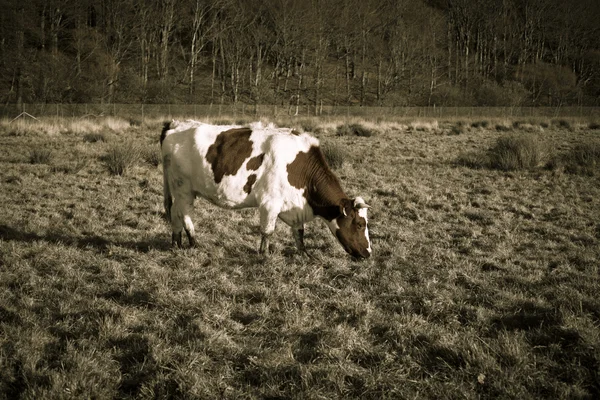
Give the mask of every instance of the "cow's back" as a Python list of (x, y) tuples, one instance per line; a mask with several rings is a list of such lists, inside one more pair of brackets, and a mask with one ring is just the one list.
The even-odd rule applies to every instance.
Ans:
[(302, 203), (296, 191), (290, 191), (286, 168), (296, 157), (299, 152), (307, 152), (311, 146), (318, 145), (318, 141), (308, 134), (296, 135), (287, 130), (269, 127), (255, 126), (248, 127), (234, 126), (217, 126), (198, 123), (166, 133), (163, 143), (163, 154), (166, 167), (170, 169), (173, 183), (176, 187), (182, 183), (189, 183), (190, 187), (181, 190), (191, 190), (194, 195), (204, 197), (219, 206), (229, 208), (255, 207), (264, 202), (277, 201), (292, 203)]

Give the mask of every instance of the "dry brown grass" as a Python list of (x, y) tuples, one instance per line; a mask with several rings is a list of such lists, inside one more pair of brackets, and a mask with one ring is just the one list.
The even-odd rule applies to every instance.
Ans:
[[(488, 128), (467, 126), (460, 135), (451, 135), (451, 123), (440, 123), (437, 131), (401, 129), (407, 121), (365, 122), (379, 129), (373, 137), (336, 136), (334, 127), (346, 121), (312, 121), (324, 143), (333, 143), (344, 151), (344, 164), (335, 171), (350, 195), (362, 195), (370, 205), (370, 226), (374, 255), (366, 262), (351, 261), (320, 221), (308, 225), (306, 243), (316, 260), (297, 256), (288, 227), (279, 224), (274, 240), (275, 254), (269, 258), (258, 256), (258, 216), (254, 210), (226, 211), (197, 200), (195, 216), (199, 248), (174, 251), (169, 248), (170, 234), (162, 214), (162, 179), (160, 167), (148, 162), (133, 164), (125, 176), (111, 175), (101, 160), (111, 146), (129, 139), (142, 147), (157, 145), (161, 120), (150, 126), (129, 126), (118, 132), (99, 122), (108, 139), (93, 143), (82, 140), (86, 132), (49, 134), (37, 127), (14, 134), (3, 128), (0, 138), (0, 393), (6, 398), (596, 398), (600, 396), (599, 272), (600, 246), (600, 177), (539, 168), (507, 172), (456, 166), (455, 160), (461, 152), (486, 153), (500, 136), (491, 120)], [(539, 138), (553, 151), (566, 152), (589, 140), (597, 144), (596, 132), (548, 127)], [(28, 163), (28, 150), (33, 147), (53, 149), (52, 165)], [(59, 170), (59, 166), (81, 166), (80, 170)]]

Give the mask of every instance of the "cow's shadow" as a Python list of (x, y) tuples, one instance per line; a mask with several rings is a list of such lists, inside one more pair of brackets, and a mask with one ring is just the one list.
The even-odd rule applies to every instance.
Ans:
[[(142, 253), (147, 253), (153, 250), (164, 251), (173, 251), (170, 238), (160, 235), (142, 240), (125, 240), (117, 238), (107, 238), (100, 235), (70, 235), (63, 232), (51, 231), (42, 234), (38, 233), (25, 231), (6, 224), (0, 224), (0, 240), (8, 241), (27, 242), (40, 241), (52, 244), (60, 244), (74, 247), (80, 249), (92, 249), (100, 253), (109, 252), (111, 247), (118, 247), (130, 249)], [(242, 258), (251, 258), (256, 257), (260, 259), (267, 257), (280, 251), (286, 258), (310, 259), (297, 250), (293, 242), (277, 244), (271, 243), (268, 255), (263, 255), (258, 253), (259, 241), (239, 247), (229, 249), (229, 254), (236, 254)], [(307, 243), (307, 250), (316, 260), (315, 255), (324, 250), (324, 246), (311, 246)], [(190, 249), (186, 242), (181, 250)]]
[(159, 250), (167, 250), (171, 248), (170, 241), (165, 240), (162, 236), (139, 241), (131, 240), (120, 240), (108, 239), (98, 235), (76, 236), (69, 235), (59, 232), (49, 232), (44, 234), (40, 234), (33, 232), (26, 232), (4, 224), (0, 224), (0, 239), (7, 241), (16, 241), (23, 242), (42, 241), (55, 244), (64, 244), (82, 249), (91, 248), (101, 252), (107, 251), (112, 246), (127, 248), (141, 252), (146, 253), (154, 249)]

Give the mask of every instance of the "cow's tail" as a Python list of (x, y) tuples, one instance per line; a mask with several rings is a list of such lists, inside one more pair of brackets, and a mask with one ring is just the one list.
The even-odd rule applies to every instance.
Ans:
[(167, 133), (171, 128), (171, 121), (166, 121), (165, 123), (164, 121), (163, 127), (160, 138), (160, 144), (162, 147), (162, 144), (167, 135)]
[[(170, 223), (171, 219), (171, 210), (173, 202), (169, 182), (169, 177), (170, 159), (169, 154), (165, 156), (163, 152), (163, 191), (164, 203), (165, 217)], [(162, 130), (160, 138), (160, 142), (161, 148), (164, 140), (167, 135), (167, 133), (171, 128), (171, 122), (165, 122)]]

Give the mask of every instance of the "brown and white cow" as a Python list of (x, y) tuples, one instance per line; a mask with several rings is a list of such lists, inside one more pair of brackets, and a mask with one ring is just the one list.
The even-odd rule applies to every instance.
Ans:
[(250, 127), (232, 126), (217, 126), (190, 120), (166, 123), (160, 139), (162, 151), (164, 174), (164, 205), (166, 214), (172, 225), (172, 245), (181, 246), (182, 232), (185, 228), (191, 246), (195, 245), (194, 228), (190, 215), (195, 197), (202, 197), (221, 207), (234, 209), (252, 207), (259, 208), (261, 235), (260, 253), (266, 253), (270, 239), (278, 217), (291, 227), (298, 249), (306, 254), (303, 237), (305, 223), (317, 217), (323, 218), (332, 232), (347, 252), (356, 258), (367, 258), (372, 254), (367, 225), (367, 205), (360, 196), (350, 200), (342, 189), (339, 181), (326, 164), (317, 139), (307, 134), (257, 123)]

